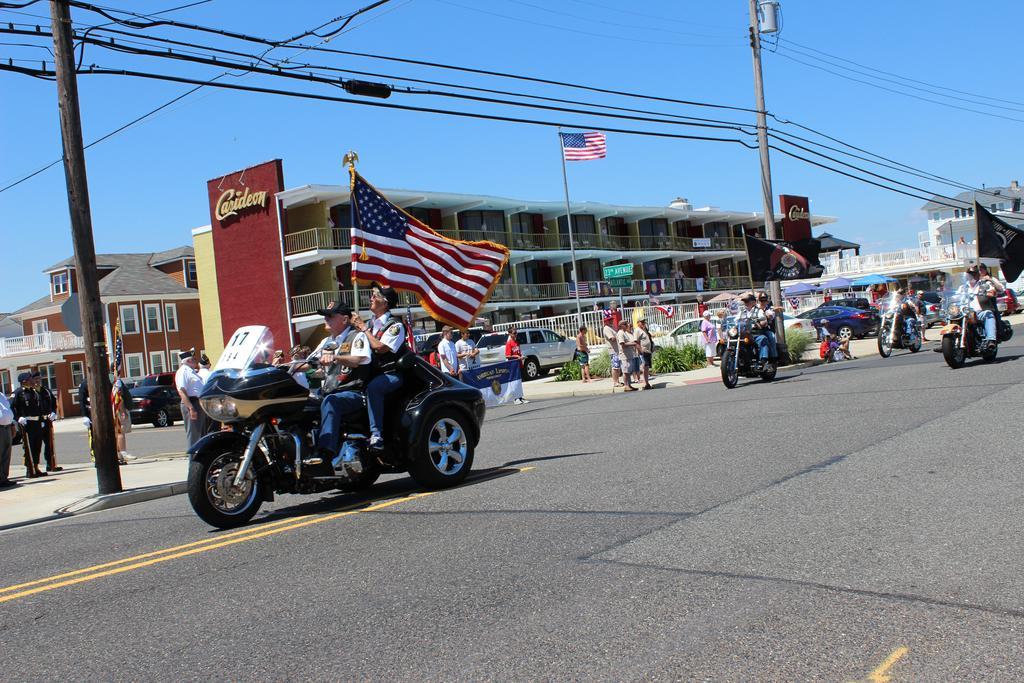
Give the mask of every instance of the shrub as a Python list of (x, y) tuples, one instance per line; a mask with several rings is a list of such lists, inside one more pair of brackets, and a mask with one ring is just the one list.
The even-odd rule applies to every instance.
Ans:
[(813, 335), (808, 332), (797, 329), (786, 330), (786, 344), (788, 349), (789, 359), (789, 363), (799, 363), (808, 349), (812, 347), (815, 343), (815, 339)]
[(563, 381), (578, 381), (582, 379), (582, 372), (580, 367), (576, 360), (574, 359), (565, 363), (559, 370), (554, 381), (562, 382)]
[(611, 377), (611, 360), (608, 352), (600, 352), (602, 353), (592, 354), (590, 358), (590, 372), (592, 377)]
[(656, 373), (670, 373), (687, 371), (706, 366), (706, 358), (702, 347), (692, 344), (688, 344), (678, 347), (660, 347), (655, 351), (652, 361), (652, 370)]

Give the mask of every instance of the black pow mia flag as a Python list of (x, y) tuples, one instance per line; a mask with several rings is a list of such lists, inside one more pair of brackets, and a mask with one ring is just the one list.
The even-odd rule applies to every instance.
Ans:
[(746, 248), (752, 279), (758, 281), (792, 280), (819, 277), (825, 272), (819, 261), (820, 241), (813, 238), (803, 239), (790, 242), (766, 240), (746, 235)]
[(1024, 269), (1024, 231), (1007, 223), (992, 214), (975, 201), (975, 212), (978, 240), (978, 258), (994, 258), (1000, 260), (1000, 266), (1006, 279), (1011, 282), (1016, 280)]

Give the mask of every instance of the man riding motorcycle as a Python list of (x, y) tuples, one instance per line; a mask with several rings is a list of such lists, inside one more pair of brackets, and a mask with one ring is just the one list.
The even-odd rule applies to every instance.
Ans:
[(896, 310), (893, 325), (896, 330), (900, 330), (909, 335), (913, 333), (913, 327), (916, 323), (919, 317), (919, 305), (912, 291), (909, 294), (902, 286), (896, 290), (896, 299), (894, 305)]
[(764, 310), (755, 305), (756, 301), (755, 296), (752, 292), (747, 292), (741, 297), (742, 307), (737, 315), (737, 321), (748, 320), (750, 332), (757, 347), (759, 361), (763, 363), (769, 361), (769, 339), (766, 333), (768, 326), (768, 317)]
[(770, 305), (769, 299), (766, 293), (761, 292), (758, 297), (758, 307), (763, 310), (767, 319), (767, 326), (764, 331), (768, 345), (770, 357), (775, 358), (778, 356), (777, 347), (777, 339), (774, 330), (776, 311)]
[(996, 303), (996, 298), (999, 292), (1004, 288), (1000, 282), (989, 275), (986, 267), (986, 273), (983, 278), (978, 267), (972, 267), (967, 270), (968, 280), (967, 285), (968, 291), (972, 296), (970, 306), (977, 314), (978, 319), (984, 326), (985, 342), (989, 348), (996, 345), (997, 315), (998, 311)]

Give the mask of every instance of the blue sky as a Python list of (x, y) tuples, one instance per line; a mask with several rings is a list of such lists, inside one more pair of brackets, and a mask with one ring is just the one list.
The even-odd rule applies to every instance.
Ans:
[[(360, 171), (377, 186), (494, 194), (535, 199), (559, 199), (562, 192), (556, 137), (551, 129), (205, 89), (86, 152), (95, 238), (99, 252), (159, 250), (190, 243), (190, 229), (209, 222), (205, 180), (277, 156), (284, 160), (286, 186), (342, 182), (341, 155), (350, 148), (360, 152)], [(620, 2), (610, 0), (394, 0), (330, 42), (333, 47), (500, 70), (677, 98), (751, 107), (754, 103), (745, 0)], [(783, 0), (783, 39), (888, 71), (949, 87), (1012, 101), (1018, 57), (1015, 3), (1004, 0), (971, 5), (945, 0), (853, 4), (804, 0)], [(1021, 124), (915, 100), (803, 66), (781, 56), (797, 46), (783, 42), (780, 54), (765, 54), (766, 107), (772, 112), (914, 166), (972, 184), (1005, 184), (1024, 175), (1012, 162)], [(660, 205), (682, 195), (696, 204), (741, 210), (761, 210), (757, 152), (732, 145), (611, 134), (607, 160), (571, 165), (570, 182), (573, 199)], [(0, 311), (14, 310), (47, 292), (41, 269), (71, 254), (64, 176), (60, 165), (0, 195), (0, 228), (5, 252)], [(850, 180), (772, 153), (774, 192), (810, 195), (812, 212), (839, 217), (833, 231), (874, 251), (913, 245), (926, 223), (918, 201)], [(58, 158), (61, 146), (53, 83), (0, 72), (0, 187)], [(215, 0), (168, 15), (174, 18), (275, 38), (287, 37), (366, 3)], [(79, 77), (85, 139), (89, 142), (188, 89), (182, 85), (94, 75)], [(341, 67), (748, 122), (753, 115), (622, 99), (337, 55), (314, 55), (311, 61)], [(91, 47), (84, 62), (209, 78), (220, 69), (134, 57)], [(552, 119), (554, 113), (502, 109), (425, 96), (395, 94), (390, 101)], [(325, 88), (250, 75), (232, 82), (321, 91)], [(38, 60), (49, 56), (41, 49), (0, 45), (0, 57)], [(155, 12), (183, 2), (130, 2), (136, 12)], [(1001, 101), (993, 113), (1024, 119), (1024, 107)], [(45, 19), (0, 10), (0, 21), (47, 23)], [(256, 48), (214, 37), (198, 36), (205, 43), (252, 51)], [(74, 10), (75, 22), (100, 23), (97, 16)], [(46, 16), (48, 4), (42, 1), (23, 12)], [(562, 115), (561, 120), (600, 122), (600, 117)], [(640, 128), (686, 131), (677, 127), (634, 124)], [(187, 34), (163, 29), (152, 33), (180, 38)], [(979, 106), (923, 93), (958, 106)], [(1, 36), (0, 42), (27, 42), (22, 38)], [(957, 191), (932, 183), (929, 188), (950, 193)], [(905, 93), (906, 86), (879, 83)]]

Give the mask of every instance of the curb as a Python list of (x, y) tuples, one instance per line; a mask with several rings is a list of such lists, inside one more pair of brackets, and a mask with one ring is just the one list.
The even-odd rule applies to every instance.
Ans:
[[(596, 391), (581, 388), (576, 390), (566, 389), (565, 391), (546, 393), (542, 396), (529, 397), (523, 396), (530, 401), (542, 401), (548, 399), (582, 397), (600, 397), (623, 393), (621, 389), (613, 388), (607, 391)], [(778, 370), (800, 370), (819, 365), (825, 362), (820, 359), (812, 359), (795, 364), (783, 366)], [(681, 388), (692, 385), (708, 384), (708, 379), (719, 381), (718, 378), (712, 377), (699, 380), (683, 381), (677, 385), (665, 387), (665, 389)]]
[(53, 514), (19, 522), (4, 525), (0, 525), (0, 532), (55, 520), (67, 518), (90, 512), (95, 512), (172, 496), (187, 492), (187, 481), (181, 481), (166, 484), (162, 484), (139, 488), (112, 494), (88, 496), (56, 510)]

